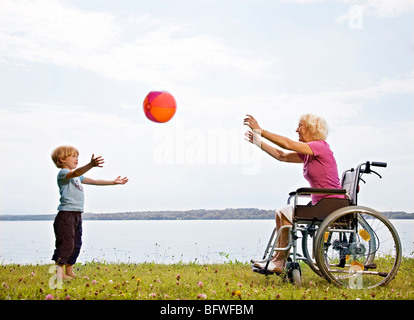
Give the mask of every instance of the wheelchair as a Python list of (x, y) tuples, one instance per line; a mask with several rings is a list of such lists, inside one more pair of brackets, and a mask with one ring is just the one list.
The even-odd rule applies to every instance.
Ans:
[[(274, 273), (266, 269), (275, 251), (290, 250), (283, 275), (287, 281), (301, 287), (301, 270), (299, 261), (306, 263), (316, 274), (337, 285), (353, 289), (369, 289), (374, 287), (387, 285), (396, 275), (400, 266), (402, 249), (400, 240), (397, 231), (388, 219), (382, 214), (370, 208), (358, 205), (357, 200), (361, 182), (366, 183), (361, 176), (368, 174), (374, 174), (381, 178), (380, 174), (374, 171), (372, 167), (387, 167), (387, 163), (367, 161), (343, 173), (341, 181), (342, 189), (301, 188), (289, 194), (288, 205), (293, 198), (294, 213), (293, 218), (293, 224), (281, 227), (278, 232), (274, 229), (267, 245), (262, 259), (267, 261), (264, 269), (251, 265), (253, 271), (267, 276)], [(298, 202), (313, 194), (336, 195), (343, 195), (345, 198), (324, 198), (314, 205), (302, 205)], [(278, 240), (283, 229), (289, 229), (289, 242), (286, 248), (277, 247)], [(302, 253), (298, 253), (298, 242), (301, 238)]]

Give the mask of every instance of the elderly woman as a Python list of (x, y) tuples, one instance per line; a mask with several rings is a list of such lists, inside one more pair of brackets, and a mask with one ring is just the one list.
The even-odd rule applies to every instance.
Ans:
[[(290, 139), (262, 129), (254, 117), (248, 114), (244, 120), (244, 124), (250, 127), (251, 131), (246, 132), (247, 141), (251, 142), (276, 159), (280, 161), (294, 163), (303, 163), (303, 173), (305, 178), (309, 183), (312, 188), (341, 188), (336, 162), (332, 151), (326, 140), (328, 133), (328, 129), (326, 121), (322, 118), (311, 114), (305, 114), (300, 119), (298, 127), (296, 131), (299, 136), (299, 142)], [(282, 273), (289, 252), (287, 251), (276, 251), (269, 264), (268, 270), (278, 274)], [(276, 229), (278, 230), (283, 226), (292, 224), (293, 206), (287, 206), (276, 211)], [(284, 229), (279, 239), (278, 247), (282, 248), (288, 245), (289, 231)], [(311, 196), (312, 204), (316, 204), (321, 199), (325, 197), (343, 197), (338, 196), (315, 194)], [(290, 151), (285, 152), (261, 141), (261, 136), (283, 149)], [(255, 261), (254, 265), (259, 268), (264, 268), (267, 261)]]

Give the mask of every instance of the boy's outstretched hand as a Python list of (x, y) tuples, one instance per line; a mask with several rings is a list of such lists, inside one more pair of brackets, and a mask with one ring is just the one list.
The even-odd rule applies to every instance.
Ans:
[(100, 156), (99, 156), (95, 158), (93, 153), (91, 159), (90, 163), (92, 166), (93, 167), (103, 167), (104, 159)]
[(116, 184), (125, 184), (129, 181), (127, 177), (121, 178), (121, 176), (119, 176), (113, 181), (115, 185)]

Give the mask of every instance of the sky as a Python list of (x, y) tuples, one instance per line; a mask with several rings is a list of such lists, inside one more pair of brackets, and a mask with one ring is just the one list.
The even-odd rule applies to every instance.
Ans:
[[(56, 214), (59, 200), (56, 178), (58, 171), (49, 157), (55, 146), (69, 144), (79, 149), (79, 166), (89, 163), (92, 153), (105, 159), (104, 167), (91, 169), (85, 176), (111, 180), (120, 175), (130, 179), (128, 184), (121, 186), (85, 186), (85, 212), (102, 213), (133, 211), (247, 208), (276, 209), (285, 205), (289, 191), (309, 185), (303, 177), (301, 165), (279, 162), (244, 140), (243, 120), (246, 114), (253, 115), (263, 129), (295, 139), (299, 117), (305, 113), (314, 113), (325, 118), (330, 128), (329, 143), (335, 155), (340, 173), (365, 161), (386, 161), (389, 167), (377, 169), (384, 179), (369, 176), (361, 187), (358, 203), (382, 211), (414, 211), (413, 189), (414, 135), (413, 97), (414, 93), (414, 38), (413, 34), (414, 0), (255, 0), (146, 0), (138, 1), (118, 0), (38, 0), (0, 0), (0, 214)], [(177, 100), (177, 111), (173, 119), (163, 124), (151, 122), (144, 115), (142, 103), (149, 91), (169, 91)]]

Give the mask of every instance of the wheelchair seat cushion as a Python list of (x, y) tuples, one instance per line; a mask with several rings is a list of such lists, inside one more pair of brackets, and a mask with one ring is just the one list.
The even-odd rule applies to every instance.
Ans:
[(296, 205), (295, 210), (294, 217), (295, 221), (303, 220), (308, 221), (322, 221), (330, 214), (338, 209), (349, 206), (351, 202), (347, 199), (335, 198), (323, 198), (317, 203), (313, 205)]

